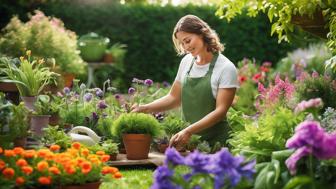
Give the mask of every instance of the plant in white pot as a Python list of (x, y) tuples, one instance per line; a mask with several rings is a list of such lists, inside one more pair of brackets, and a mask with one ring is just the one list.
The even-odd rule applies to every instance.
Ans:
[(150, 145), (152, 138), (161, 135), (161, 129), (160, 124), (152, 115), (141, 113), (124, 113), (117, 118), (113, 124), (112, 131), (113, 135), (118, 137), (122, 137), (122, 140), (125, 146), (127, 155), (127, 159), (135, 160), (142, 159), (147, 159), (149, 153)]
[(20, 57), (20, 65), (18, 66), (14, 64), (7, 64), (7, 67), (3, 71), (6, 75), (5, 79), (2, 79), (3, 82), (13, 82), (15, 83), (24, 102), (27, 108), (32, 110), (34, 109), (33, 105), (36, 100), (36, 96), (40, 94), (44, 87), (49, 83), (54, 82), (58, 74), (50, 71), (50, 68), (43, 66), (44, 61), (43, 59), (35, 60), (31, 57), (31, 51), (28, 50), (26, 53), (27, 57)]

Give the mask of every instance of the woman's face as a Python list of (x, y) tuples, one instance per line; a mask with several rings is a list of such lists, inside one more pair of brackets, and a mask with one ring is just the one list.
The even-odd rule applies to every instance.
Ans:
[(183, 49), (194, 56), (201, 54), (204, 51), (206, 51), (206, 46), (201, 36), (196, 34), (180, 31), (176, 33), (176, 37), (180, 44), (182, 45)]

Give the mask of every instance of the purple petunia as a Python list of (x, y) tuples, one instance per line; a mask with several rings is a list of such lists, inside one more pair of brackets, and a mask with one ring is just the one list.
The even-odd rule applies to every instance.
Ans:
[(212, 167), (211, 166), (209, 163), (210, 159), (210, 157), (209, 155), (200, 153), (198, 150), (196, 150), (190, 154), (186, 157), (184, 162), (185, 164), (186, 165), (192, 168), (193, 173), (206, 173), (210, 172)]
[(92, 99), (93, 95), (90, 93), (86, 93), (86, 95), (85, 93), (83, 97), (86, 102), (90, 102)]
[(170, 86), (170, 83), (166, 81), (162, 81), (164, 82), (162, 83), (165, 88)]
[(154, 82), (150, 79), (146, 79), (144, 82), (145, 85), (147, 86), (151, 86), (153, 83)]
[(293, 148), (297, 151), (286, 160), (286, 164), (292, 174), (296, 174), (296, 163), (303, 157), (311, 154), (320, 159), (328, 159), (336, 157), (336, 147), (335, 149), (336, 141), (336, 133), (330, 134), (326, 132), (321, 128), (319, 123), (315, 121), (304, 121), (297, 126), (295, 130), (295, 134), (291, 138), (287, 140), (286, 147), (289, 148)]
[(102, 109), (100, 110), (107, 108), (108, 107), (106, 103), (105, 104), (105, 100), (100, 100), (97, 105), (97, 108)]
[(154, 174), (154, 178), (155, 180), (152, 186), (151, 185), (151, 189), (182, 189), (182, 187), (178, 186), (176, 186), (171, 180), (172, 175), (173, 177), (174, 172), (167, 167), (165, 166), (161, 166), (157, 168)]
[(185, 164), (184, 159), (175, 148), (168, 148), (165, 153), (166, 157), (165, 164), (171, 164), (175, 166), (176, 165), (183, 165)]
[(128, 90), (128, 94), (131, 95), (133, 95), (136, 91), (136, 89), (132, 87), (131, 86)]

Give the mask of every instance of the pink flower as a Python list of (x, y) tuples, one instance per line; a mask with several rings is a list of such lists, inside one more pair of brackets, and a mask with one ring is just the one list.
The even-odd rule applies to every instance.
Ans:
[(316, 99), (311, 99), (307, 101), (304, 100), (299, 103), (296, 107), (294, 111), (296, 112), (294, 113), (298, 113), (304, 111), (309, 108), (318, 108), (323, 106), (323, 102), (322, 102), (321, 98), (314, 98)]

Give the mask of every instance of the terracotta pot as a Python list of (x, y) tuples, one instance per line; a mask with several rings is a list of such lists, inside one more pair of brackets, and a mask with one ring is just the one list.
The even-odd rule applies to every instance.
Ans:
[(0, 83), (0, 91), (7, 92), (17, 92), (18, 90), (15, 84), (16, 83), (1, 82)]
[(63, 74), (64, 83), (64, 87), (68, 87), (71, 88), (73, 84), (73, 80), (75, 79), (75, 75), (74, 74), (66, 73), (67, 74)]
[(308, 15), (292, 15), (291, 22), (292, 23), (295, 25), (299, 26), (304, 30), (317, 36), (323, 38), (327, 38), (328, 29), (325, 28), (326, 24), (326, 23), (322, 14), (322, 11), (318, 11), (314, 13), (313, 17), (309, 17)]
[(101, 183), (100, 181), (98, 182), (87, 183), (80, 185), (73, 185), (59, 186), (58, 189), (99, 189), (99, 187)]
[(104, 63), (112, 63), (113, 61), (113, 56), (110, 54), (105, 54), (103, 59)]
[(18, 138), (14, 139), (14, 147), (23, 147), (24, 148), (25, 147), (27, 142), (27, 138), (25, 137), (21, 138)]
[(33, 97), (21, 97), (26, 107), (30, 110), (35, 110), (34, 105), (37, 99), (37, 97), (35, 96), (31, 96)]
[(126, 150), (126, 154), (127, 159), (131, 160), (148, 159), (148, 155), (150, 147), (151, 137), (150, 135), (138, 134), (125, 134), (121, 137), (123, 138), (123, 142), (125, 146)]
[(42, 129), (48, 126), (49, 122), (50, 115), (32, 115), (31, 117), (30, 126), (31, 132), (32, 130), (33, 135), (41, 137), (43, 135), (43, 131)]

